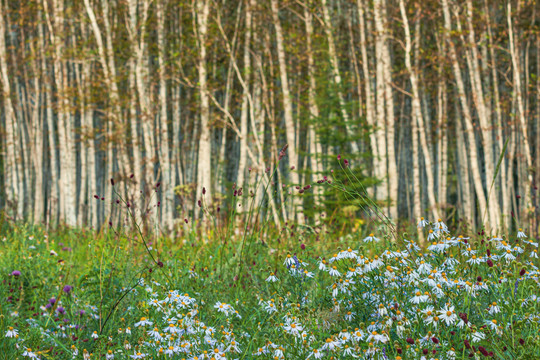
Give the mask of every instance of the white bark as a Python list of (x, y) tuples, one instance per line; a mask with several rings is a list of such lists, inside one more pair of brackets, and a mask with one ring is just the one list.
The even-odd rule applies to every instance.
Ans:
[[(280, 75), (285, 122), (285, 127), (287, 142), (289, 146), (287, 152), (289, 164), (292, 170), (289, 172), (290, 184), (290, 189), (295, 189), (294, 186), (299, 186), (297, 144), (295, 137), (295, 125), (293, 115), (292, 99), (289, 88), (287, 66), (285, 55), (283, 32), (279, 18), (278, 0), (271, 0), (271, 4), (273, 20), (275, 31)], [(295, 216), (300, 223), (304, 220), (300, 213), (303, 210), (301, 198), (292, 190), (291, 193), (293, 200), (293, 207)]]
[(210, 205), (212, 201), (211, 176), (211, 133), (209, 125), (210, 110), (207, 80), (207, 48), (206, 44), (207, 38), (209, 10), (209, 0), (196, 0), (196, 13), (195, 13), (197, 24), (197, 40), (199, 57), (197, 66), (198, 70), (198, 74), (200, 105), (200, 132), (197, 171), (197, 181), (196, 200), (202, 199), (202, 189), (206, 188), (205, 203)]
[[(320, 158), (322, 155), (322, 147), (315, 130), (314, 122), (319, 116), (319, 109), (315, 98), (316, 92), (315, 71), (315, 67), (312, 44), (313, 30), (313, 25), (312, 20), (313, 16), (307, 6), (304, 9), (304, 13), (306, 33), (308, 72), (309, 83), (308, 98), (308, 105), (310, 122), (308, 126), (309, 149), (310, 155), (310, 170), (312, 174), (311, 180), (314, 182), (318, 180), (316, 175), (320, 176), (323, 170)], [(323, 190), (321, 186), (315, 186), (314, 191), (314, 204), (316, 208), (321, 204)]]
[(521, 78), (521, 69), (515, 43), (513, 26), (513, 22), (511, 16), (511, 3), (508, 1), (507, 10), (507, 16), (509, 40), (510, 52), (512, 62), (513, 76), (513, 88), (517, 100), (518, 114), (518, 122), (522, 139), (518, 142), (523, 145), (521, 150), (525, 157), (525, 161), (528, 183), (525, 187), (524, 196), (524, 201), (527, 207), (531, 206), (530, 188), (533, 184), (532, 169), (532, 160), (527, 125), (522, 89)]
[[(416, 71), (412, 68), (410, 55), (412, 45), (410, 31), (407, 14), (403, 0), (400, 0), (400, 9), (402, 17), (405, 35), (405, 63), (408, 71), (412, 89), (412, 115), (417, 124), (420, 137), (428, 185), (427, 188), (427, 193), (431, 208), (433, 219), (438, 219), (439, 215), (437, 203), (435, 196), (435, 187), (433, 175), (433, 164), (427, 142), (424, 120), (421, 108), (418, 85), (418, 81)], [(418, 183), (414, 185), (418, 188)]]
[[(465, 87), (458, 61), (454, 43), (452, 41), (449, 37), (451, 30), (451, 18), (448, 4), (448, 0), (442, 0), (446, 35), (445, 35), (449, 47), (450, 59), (457, 85), (458, 93), (465, 122), (465, 131), (467, 134), (469, 142), (469, 150), (470, 166), (472, 174), (472, 178), (481, 214), (485, 211), (487, 207), (485, 194), (480, 173), (476, 143), (473, 124), (469, 106), (465, 91)], [(487, 231), (491, 230), (490, 225), (490, 219), (485, 223)], [(472, 223), (475, 219), (470, 219)]]
[[(2, 97), (4, 102), (5, 126), (5, 135), (3, 147), (5, 148), (6, 154), (4, 158), (4, 179), (6, 186), (6, 201), (8, 208), (16, 209), (20, 200), (18, 190), (15, 151), (15, 145), (17, 141), (15, 137), (18, 132), (17, 127), (17, 122), (11, 98), (11, 94), (10, 83), (8, 75), (8, 67), (6, 55), (7, 53), (6, 48), (5, 37), (6, 31), (4, 17), (5, 13), (2, 8), (2, 2), (0, 0), (0, 78), (3, 92)], [(10, 211), (8, 214), (15, 217), (15, 213)]]
[(156, 2), (157, 16), (158, 50), (159, 82), (159, 116), (160, 134), (159, 138), (160, 142), (159, 147), (160, 166), (161, 170), (163, 199), (161, 212), (162, 214), (162, 224), (166, 231), (171, 232), (174, 220), (174, 183), (175, 177), (174, 164), (171, 158), (169, 143), (167, 116), (167, 87), (165, 75), (166, 71), (165, 64), (165, 21), (164, 8), (166, 4), (165, 0)]

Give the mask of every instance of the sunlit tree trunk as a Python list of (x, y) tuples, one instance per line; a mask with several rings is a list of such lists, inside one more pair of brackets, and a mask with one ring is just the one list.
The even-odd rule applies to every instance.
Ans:
[[(379, 151), (380, 148), (377, 141), (378, 136), (375, 130), (377, 126), (375, 103), (375, 98), (372, 87), (372, 79), (373, 77), (369, 67), (368, 48), (366, 33), (371, 30), (366, 28), (365, 13), (365, 5), (363, 0), (357, 0), (358, 13), (359, 19), (360, 46), (362, 62), (362, 69), (364, 77), (364, 81), (366, 102), (366, 120), (371, 129), (369, 137), (370, 139), (371, 151), (373, 155), (374, 172), (373, 176), (381, 178), (379, 172), (382, 167), (381, 162), (385, 162)], [(368, 195), (373, 196), (374, 192), (371, 186), (368, 190)]]
[[(16, 210), (18, 207), (18, 202), (21, 201), (17, 181), (17, 174), (15, 152), (15, 144), (19, 141), (16, 139), (17, 129), (17, 122), (11, 98), (11, 94), (10, 83), (8, 75), (9, 72), (7, 60), (7, 54), (5, 38), (6, 30), (4, 17), (6, 13), (3, 8), (2, 0), (0, 3), (0, 77), (2, 85), (2, 93), (5, 121), (5, 134), (3, 137), (3, 147), (5, 150), (5, 155), (3, 158), (3, 165), (6, 200), (6, 203), (9, 210), (8, 214), (12, 216), (16, 216)], [(15, 209), (15, 211), (10, 210)]]
[[(472, 118), (468, 102), (465, 91), (465, 87), (462, 76), (454, 44), (449, 37), (451, 32), (451, 18), (448, 4), (448, 0), (442, 0), (444, 19), (445, 35), (449, 48), (449, 53), (453, 71), (457, 85), (458, 94), (460, 101), (465, 123), (465, 132), (467, 133), (469, 144), (468, 144), (470, 163), (470, 167), (472, 175), (472, 181), (474, 186), (479, 207), (481, 214), (483, 214), (487, 207), (486, 199), (479, 167), (479, 163), (476, 143)], [(485, 223), (487, 231), (491, 230), (490, 225), (490, 219)]]
[(196, 29), (198, 52), (199, 57), (197, 66), (198, 70), (198, 86), (200, 102), (199, 106), (200, 110), (200, 132), (197, 169), (197, 181), (196, 200), (202, 199), (203, 188), (206, 188), (205, 200), (206, 204), (210, 205), (212, 201), (211, 176), (211, 133), (209, 121), (210, 113), (210, 108), (207, 81), (207, 38), (209, 10), (209, 0), (196, 0), (196, 6), (194, 7), (197, 26)]
[(53, 0), (52, 5), (52, 12), (45, 0), (44, 4), (45, 11), (49, 25), (49, 33), (53, 49), (54, 77), (57, 93), (57, 122), (60, 156), (61, 162), (59, 184), (62, 190), (62, 195), (60, 198), (60, 220), (71, 226), (76, 226), (76, 188), (75, 147), (72, 118), (70, 114), (70, 109), (68, 90), (68, 77), (67, 60), (64, 59), (65, 46), (63, 37), (66, 32), (64, 25), (64, 4), (63, 0)]
[[(288, 145), (287, 154), (290, 168), (289, 177), (291, 183), (289, 188), (294, 189), (294, 186), (299, 185), (298, 165), (297, 144), (295, 137), (295, 125), (293, 115), (292, 99), (289, 88), (287, 65), (285, 54), (283, 32), (279, 16), (278, 0), (271, 0), (273, 23), (275, 30), (280, 76), (282, 92), (282, 97), (284, 112), (286, 137)], [(300, 223), (303, 221), (303, 216), (300, 215), (302, 204), (301, 198), (295, 194), (294, 190), (291, 190), (291, 194), (293, 203), (294, 215)]]
[[(488, 207), (490, 222), (490, 226), (494, 229), (498, 229), (500, 226), (499, 222), (500, 218), (500, 210), (496, 192), (490, 189), (494, 174), (494, 167), (495, 159), (493, 154), (492, 125), (490, 121), (490, 114), (487, 113), (487, 109), (484, 98), (484, 92), (482, 86), (480, 68), (478, 64), (479, 55), (476, 43), (475, 34), (473, 24), (473, 9), (472, 0), (467, 0), (467, 19), (468, 41), (467, 52), (470, 51), (469, 72), (472, 84), (472, 93), (480, 124), (480, 130), (484, 153), (484, 160), (486, 172), (486, 182), (488, 194)], [(482, 213), (487, 209), (481, 209)]]
[[(314, 123), (319, 116), (319, 108), (315, 99), (316, 93), (315, 67), (312, 42), (313, 32), (313, 25), (312, 20), (313, 16), (307, 5), (304, 9), (304, 15), (306, 31), (307, 59), (309, 84), (308, 95), (308, 109), (310, 122), (308, 126), (309, 149), (310, 155), (310, 170), (312, 174), (311, 181), (314, 182), (318, 180), (317, 176), (320, 176), (323, 170), (320, 158), (322, 155), (322, 147), (315, 130)], [(322, 191), (322, 186), (315, 186), (314, 191), (314, 204), (316, 208), (320, 206)]]
[[(423, 115), (421, 109), (416, 70), (412, 68), (411, 59), (410, 55), (412, 46), (410, 31), (407, 14), (403, 0), (400, 0), (400, 7), (405, 34), (405, 63), (408, 71), (412, 89), (412, 115), (417, 124), (420, 135), (420, 143), (421, 143), (428, 184), (427, 191), (433, 218), (438, 220), (439, 216), (437, 202), (435, 195), (435, 187), (433, 175), (433, 165), (430, 152), (428, 147)], [(414, 187), (418, 187), (417, 183)]]
[(528, 183), (524, 188), (524, 202), (527, 208), (531, 206), (531, 190), (533, 182), (532, 171), (532, 159), (530, 149), (530, 145), (528, 133), (526, 116), (522, 91), (521, 74), (521, 68), (515, 42), (515, 36), (513, 28), (513, 23), (511, 15), (512, 11), (510, 2), (507, 3), (507, 17), (509, 41), (509, 49), (512, 63), (513, 75), (513, 88), (517, 101), (518, 121), (521, 137), (519, 144), (521, 144), (521, 150), (524, 155), (525, 159), (526, 170)]
[(161, 168), (163, 200), (161, 212), (162, 225), (167, 233), (172, 230), (174, 219), (174, 181), (175, 177), (174, 164), (172, 160), (169, 145), (169, 135), (167, 111), (167, 85), (165, 76), (167, 69), (165, 65), (165, 16), (164, 12), (167, 4), (166, 0), (156, 2), (158, 44), (159, 90), (159, 128), (160, 126), (159, 146), (160, 168)]
[[(251, 78), (251, 62), (250, 58), (252, 29), (252, 5), (246, 0), (245, 19), (245, 32), (243, 62), (244, 69), (243, 74), (243, 82), (246, 84), (243, 87), (242, 102), (240, 122), (240, 129), (241, 133), (240, 144), (240, 151), (238, 167), (237, 185), (247, 191), (247, 187), (245, 183), (245, 175), (247, 164), (248, 131), (249, 103), (248, 98), (250, 78)], [(244, 201), (239, 201), (240, 206), (236, 209), (240, 214), (243, 210)], [(255, 132), (256, 128), (251, 130)]]

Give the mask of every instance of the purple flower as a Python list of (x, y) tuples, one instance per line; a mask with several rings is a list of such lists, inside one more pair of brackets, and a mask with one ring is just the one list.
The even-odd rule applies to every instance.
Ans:
[(55, 298), (51, 298), (50, 300), (49, 298), (49, 302), (52, 306), (56, 301), (56, 299)]
[(68, 294), (72, 291), (73, 287), (69, 285), (65, 285), (63, 289), (64, 292)]
[(65, 310), (64, 308), (60, 306), (60, 308), (59, 306), (56, 310), (58, 313), (63, 315), (64, 313), (65, 315)]
[(79, 313), (80, 317), (81, 316), (85, 314), (85, 310), (80, 310)]
[(46, 304), (45, 308), (48, 309), (49, 309), (53, 306), (49, 303), (47, 304)]
[(17, 270), (13, 271), (11, 274), (12, 276), (16, 276), (17, 277), (21, 275), (21, 272)]

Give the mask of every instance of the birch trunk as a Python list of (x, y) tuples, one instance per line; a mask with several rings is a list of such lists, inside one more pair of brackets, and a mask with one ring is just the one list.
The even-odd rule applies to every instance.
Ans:
[[(365, 5), (363, 0), (357, 0), (357, 4), (359, 20), (360, 44), (362, 63), (362, 69), (364, 76), (364, 80), (366, 103), (366, 120), (371, 129), (375, 130), (377, 126), (377, 122), (375, 118), (375, 101), (371, 83), (372, 75), (370, 71), (369, 64), (366, 33), (370, 30), (366, 28), (365, 15), (364, 9)], [(374, 176), (379, 178), (379, 170), (382, 166), (383, 159), (379, 150), (379, 145), (377, 141), (378, 136), (376, 131), (370, 131), (369, 139), (370, 138), (371, 151), (373, 155), (373, 162)], [(371, 197), (375, 194), (371, 186), (368, 190), (368, 195)]]
[(209, 8), (209, 0), (196, 0), (196, 13), (195, 13), (197, 24), (197, 40), (199, 55), (197, 67), (198, 69), (198, 74), (200, 105), (200, 132), (197, 171), (197, 182), (196, 199), (202, 199), (203, 188), (206, 189), (205, 201), (209, 206), (212, 202), (211, 175), (211, 134), (209, 121), (210, 113), (207, 79), (207, 39)]
[[(439, 215), (437, 203), (435, 196), (435, 187), (433, 175), (433, 165), (430, 152), (427, 143), (423, 114), (421, 108), (416, 71), (412, 68), (410, 55), (412, 45), (410, 31), (407, 14), (403, 0), (400, 0), (400, 9), (402, 17), (405, 34), (405, 63), (408, 71), (412, 89), (412, 103), (413, 121), (416, 121), (420, 135), (420, 139), (426, 171), (428, 185), (427, 188), (427, 193), (431, 208), (433, 219), (438, 219)], [(418, 183), (414, 185), (418, 188)]]
[(469, 160), (467, 156), (467, 147), (463, 135), (463, 129), (461, 123), (461, 118), (459, 115), (459, 110), (456, 103), (456, 118), (457, 116), (456, 127), (457, 153), (458, 163), (456, 166), (458, 171), (458, 185), (460, 192), (461, 203), (458, 209), (461, 209), (461, 217), (463, 218), (473, 227), (475, 226), (474, 207), (474, 199), (470, 190), (470, 179)]
[(385, 104), (386, 99), (385, 94), (385, 80), (384, 55), (385, 40), (383, 22), (381, 12), (381, 0), (374, 0), (374, 7), (375, 38), (376, 68), (376, 128), (375, 132), (377, 138), (378, 152), (381, 159), (377, 163), (376, 172), (376, 176), (381, 182), (377, 187), (376, 198), (381, 201), (388, 201), (389, 192), (388, 185), (388, 175), (387, 166), (389, 159), (386, 129), (388, 128)]
[(44, 0), (44, 5), (46, 14), (49, 18), (51, 43), (53, 47), (54, 78), (58, 95), (57, 100), (58, 104), (57, 123), (61, 163), (60, 172), (59, 184), (62, 189), (62, 196), (60, 199), (60, 220), (65, 221), (68, 226), (76, 226), (76, 186), (75, 149), (74, 136), (72, 126), (72, 121), (69, 110), (67, 61), (63, 59), (65, 46), (63, 38), (59, 37), (65, 33), (64, 18), (64, 4), (63, 0), (53, 0), (52, 19), (50, 19), (51, 14), (46, 0)]
[[(488, 195), (488, 208), (491, 229), (500, 229), (500, 209), (496, 193), (490, 189), (494, 176), (494, 165), (495, 161), (493, 153), (492, 126), (490, 122), (490, 114), (487, 113), (487, 108), (484, 99), (484, 92), (482, 86), (480, 68), (478, 64), (479, 55), (476, 43), (474, 28), (472, 23), (473, 19), (473, 9), (472, 0), (467, 0), (467, 17), (468, 39), (468, 48), (471, 53), (469, 63), (473, 66), (468, 70), (471, 75), (472, 89), (473, 99), (475, 103), (480, 124), (480, 130), (484, 152), (484, 160), (486, 172), (486, 183)], [(482, 213), (487, 210), (482, 209)]]
[(521, 150), (525, 157), (525, 161), (528, 184), (525, 186), (524, 199), (527, 209), (531, 206), (531, 189), (533, 185), (532, 168), (532, 162), (525, 110), (522, 92), (521, 75), (521, 69), (515, 43), (514, 36), (513, 24), (511, 16), (511, 3), (509, 2), (507, 6), (507, 15), (510, 52), (513, 72), (513, 88), (517, 100), (518, 114), (518, 122), (522, 139), (518, 142), (523, 145)]
[(6, 30), (5, 27), (4, 13), (2, 1), (0, 1), (0, 77), (2, 84), (2, 97), (4, 102), (5, 124), (5, 134), (3, 147), (5, 148), (4, 169), (4, 181), (6, 185), (6, 202), (7, 206), (11, 211), (7, 213), (15, 218), (16, 212), (11, 209), (17, 209), (21, 194), (18, 193), (18, 189), (16, 168), (15, 147), (17, 141), (15, 137), (18, 132), (17, 127), (17, 122), (11, 98), (11, 94), (10, 83), (8, 73), (9, 72), (6, 55), (7, 53), (5, 39)]
[(385, 89), (386, 119), (387, 152), (388, 170), (388, 183), (389, 199), (388, 209), (390, 218), (396, 221), (398, 217), (397, 208), (399, 180), (400, 178), (397, 170), (397, 166), (395, 146), (395, 132), (396, 124), (394, 104), (394, 99), (392, 85), (392, 68), (390, 52), (390, 47), (387, 40), (390, 29), (388, 22), (386, 11), (386, 1), (380, 2), (381, 10), (381, 14), (383, 37), (383, 42), (382, 55), (384, 75)]
[[(251, 74), (250, 46), (252, 31), (252, 6), (246, 0), (245, 21), (245, 34), (244, 45), (243, 64), (244, 68), (243, 81), (245, 84), (243, 88), (240, 127), (241, 134), (240, 143), (240, 153), (238, 167), (237, 185), (240, 187), (244, 187), (247, 192), (247, 187), (245, 183), (245, 175), (247, 163), (248, 131), (249, 103), (248, 99), (249, 85)], [(239, 213), (243, 212), (244, 201), (240, 201), (237, 210)], [(256, 129), (251, 130), (256, 131)]]
[[(285, 55), (283, 32), (279, 18), (278, 0), (271, 0), (273, 23), (275, 30), (280, 75), (285, 122), (285, 127), (287, 142), (289, 146), (287, 150), (289, 163), (291, 170), (289, 173), (290, 179), (290, 189), (294, 189), (294, 186), (299, 186), (297, 144), (295, 137), (295, 127), (293, 115), (292, 99), (289, 88), (287, 66)], [(295, 194), (291, 193), (293, 203), (294, 215), (301, 224), (303, 220), (303, 216), (298, 216), (302, 210), (302, 202), (300, 197)]]
[[(495, 122), (497, 130), (498, 146), (499, 151), (502, 151), (504, 146), (503, 119), (500, 97), (499, 90), (499, 84), (495, 51), (495, 47), (493, 41), (493, 34), (489, 14), (488, 1), (486, 0), (484, 3), (487, 21), (488, 41), (489, 54), (491, 59), (491, 72), (493, 88), (493, 97), (495, 118)], [(507, 154), (505, 154), (500, 169), (501, 176), (500, 179), (500, 185), (502, 197), (502, 224), (506, 230), (511, 228), (511, 200), (507, 185), (507, 168), (506, 164)]]
[(160, 128), (159, 145), (160, 165), (161, 169), (163, 201), (161, 210), (162, 214), (162, 224), (166, 231), (171, 232), (174, 220), (174, 164), (172, 160), (169, 145), (169, 135), (167, 112), (167, 87), (165, 75), (166, 74), (165, 59), (165, 23), (164, 8), (167, 4), (166, 0), (156, 2), (158, 45), (159, 88), (159, 120)]
[[(444, 15), (444, 23), (446, 40), (449, 47), (450, 59), (457, 85), (458, 93), (465, 122), (465, 131), (467, 134), (469, 142), (469, 150), (470, 166), (472, 174), (472, 179), (478, 201), (479, 207), (482, 215), (487, 208), (486, 199), (479, 167), (477, 150), (473, 124), (469, 106), (465, 91), (465, 86), (463, 82), (461, 71), (458, 61), (454, 43), (449, 37), (451, 30), (451, 18), (448, 4), (448, 0), (442, 0), (443, 11)], [(488, 219), (486, 229), (490, 232), (490, 219)]]
[[(310, 121), (308, 127), (309, 148), (310, 156), (310, 161), (311, 181), (313, 182), (317, 181), (315, 174), (320, 175), (323, 171), (320, 159), (322, 152), (322, 147), (320, 141), (318, 141), (314, 125), (314, 122), (320, 117), (318, 105), (315, 98), (316, 92), (315, 71), (315, 67), (312, 44), (313, 30), (312, 20), (313, 16), (307, 6), (304, 9), (304, 15), (306, 31), (307, 55), (309, 90), (308, 91), (308, 105), (309, 113), (308, 117)], [(321, 203), (323, 190), (321, 186), (315, 186), (314, 193), (314, 202), (315, 208), (319, 207)]]

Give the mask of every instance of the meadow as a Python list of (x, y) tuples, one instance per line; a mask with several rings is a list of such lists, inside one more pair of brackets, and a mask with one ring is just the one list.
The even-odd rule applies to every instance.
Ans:
[[(43, 227), (2, 221), (0, 241), (0, 359), (324, 359), (540, 359), (538, 243), (522, 230), (496, 236), (462, 226), (452, 229), (440, 219), (420, 219), (406, 231), (376, 216), (365, 221), (353, 219), (355, 225), (344, 231), (329, 221), (320, 221), (317, 226), (261, 223), (253, 206), (241, 221), (220, 221), (206, 208), (207, 227), (186, 226), (174, 236), (162, 236), (142, 226), (127, 206), (123, 213), (129, 221), (119, 226), (115, 223), (100, 230), (62, 228), (48, 230)], [(337, 190), (340, 185), (326, 181)], [(120, 206), (126, 205), (117, 193)]]

